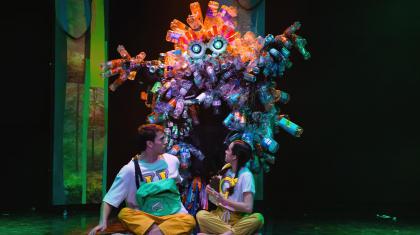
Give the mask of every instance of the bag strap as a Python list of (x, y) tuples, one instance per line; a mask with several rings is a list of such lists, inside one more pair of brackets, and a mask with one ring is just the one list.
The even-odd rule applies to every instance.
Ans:
[(138, 161), (138, 159), (137, 158), (133, 158), (133, 160), (132, 160), (134, 164), (135, 168), (135, 181), (137, 189), (138, 189), (140, 185), (139, 178), (140, 176), (140, 180), (143, 181), (144, 181), (141, 171)]

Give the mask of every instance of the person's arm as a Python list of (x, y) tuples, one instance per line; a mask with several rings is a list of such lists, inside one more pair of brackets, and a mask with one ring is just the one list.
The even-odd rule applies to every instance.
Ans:
[(106, 202), (104, 201), (103, 200), (101, 207), (100, 213), (100, 217), (99, 224), (95, 227), (89, 232), (89, 235), (94, 235), (99, 231), (104, 231), (107, 227), (108, 217), (112, 210), (112, 206)]
[(93, 235), (99, 231), (104, 231), (107, 227), (108, 218), (113, 207), (118, 207), (123, 200), (127, 198), (129, 184), (135, 182), (131, 182), (130, 179), (134, 179), (134, 170), (124, 166), (117, 175), (111, 187), (103, 199), (100, 211), (100, 217), (99, 224), (94, 228), (90, 231), (89, 235)]
[(219, 205), (223, 207), (226, 207), (227, 209), (232, 208), (236, 211), (248, 213), (252, 213), (253, 209), (253, 193), (251, 192), (244, 192), (243, 195), (244, 201), (242, 202), (237, 202), (229, 199), (225, 199), (222, 194), (217, 192), (209, 186), (207, 186), (206, 191), (211, 194), (215, 197)]
[(250, 192), (244, 192), (243, 194), (244, 202), (237, 202), (232, 200), (221, 198), (220, 203), (222, 206), (227, 205), (225, 206), (231, 207), (236, 211), (248, 213), (252, 213), (253, 209), (253, 194)]

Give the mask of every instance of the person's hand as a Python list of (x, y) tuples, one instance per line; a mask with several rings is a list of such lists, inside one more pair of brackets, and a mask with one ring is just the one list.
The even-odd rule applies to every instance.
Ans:
[(206, 186), (206, 191), (207, 193), (212, 195), (215, 196), (216, 196), (217, 193), (218, 195), (218, 192), (217, 192), (209, 185)]
[(218, 192), (209, 186), (206, 187), (206, 192), (210, 195), (216, 200), (217, 204), (217, 205), (221, 203), (225, 203), (226, 205), (226, 201), (221, 193)]
[(230, 204), (228, 199), (224, 198), (225, 197), (221, 194), (219, 194), (219, 195), (216, 200), (217, 200), (219, 204), (217, 205), (220, 206), (231, 211), (235, 211), (235, 210)]
[(216, 198), (216, 199), (220, 205), (226, 206), (227, 205), (227, 201), (224, 196), (220, 193), (217, 193)]
[(98, 231), (101, 232), (105, 231), (107, 227), (107, 225), (105, 222), (104, 224), (100, 224), (93, 228), (89, 233), (89, 235), (95, 235)]

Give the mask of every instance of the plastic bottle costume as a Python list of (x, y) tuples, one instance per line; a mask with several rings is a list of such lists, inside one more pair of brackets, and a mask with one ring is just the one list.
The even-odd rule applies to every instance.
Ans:
[(262, 168), (266, 173), (271, 168), (267, 165), (275, 162), (275, 155), (279, 148), (274, 136), (280, 128), (298, 138), (304, 130), (289, 119), (287, 115), (280, 112), (279, 105), (288, 103), (291, 95), (278, 88), (276, 81), (282, 78), (286, 69), (292, 66), (290, 58), (294, 48), (306, 59), (310, 59), (310, 54), (306, 49), (306, 40), (295, 33), (301, 28), (300, 22), (295, 22), (281, 34), (275, 36), (270, 34), (265, 37), (257, 36), (248, 31), (243, 36), (235, 29), (237, 12), (234, 7), (222, 5), (214, 1), (210, 1), (204, 19), (199, 2), (190, 3), (191, 14), (186, 19), (187, 25), (176, 19), (172, 21), (166, 35), (166, 40), (174, 44), (174, 50), (161, 53), (159, 59), (146, 61), (146, 54), (141, 52), (133, 58), (122, 45), (117, 48), (122, 58), (109, 61), (102, 65), (103, 78), (119, 75), (109, 87), (113, 91), (127, 80), (144, 79), (135, 77), (140, 70), (146, 70), (152, 83), (149, 89), (142, 94), (143, 99), (152, 112), (147, 117), (147, 122), (161, 124), (165, 127), (165, 134), (168, 138), (167, 151), (181, 159), (181, 174), (189, 181), (183, 193), (184, 203), (191, 214), (196, 214), (198, 207), (207, 208), (204, 188), (200, 179), (192, 179), (189, 172), (191, 158), (194, 157), (201, 161), (206, 157), (198, 148), (187, 141), (192, 129), (201, 123), (197, 115), (198, 107), (212, 108), (215, 115), (220, 114), (220, 107), (224, 101), (231, 111), (222, 122), (231, 132), (226, 141), (241, 139), (250, 144), (253, 150), (253, 157), (248, 166), (253, 172), (259, 172)]

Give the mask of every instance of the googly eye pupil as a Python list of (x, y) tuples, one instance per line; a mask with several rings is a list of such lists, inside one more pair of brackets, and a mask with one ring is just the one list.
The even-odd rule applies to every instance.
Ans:
[(202, 49), (200, 45), (196, 44), (192, 46), (191, 49), (194, 53), (200, 53)]
[(217, 49), (221, 49), (223, 46), (223, 42), (220, 40), (216, 40), (213, 44), (214, 48)]

